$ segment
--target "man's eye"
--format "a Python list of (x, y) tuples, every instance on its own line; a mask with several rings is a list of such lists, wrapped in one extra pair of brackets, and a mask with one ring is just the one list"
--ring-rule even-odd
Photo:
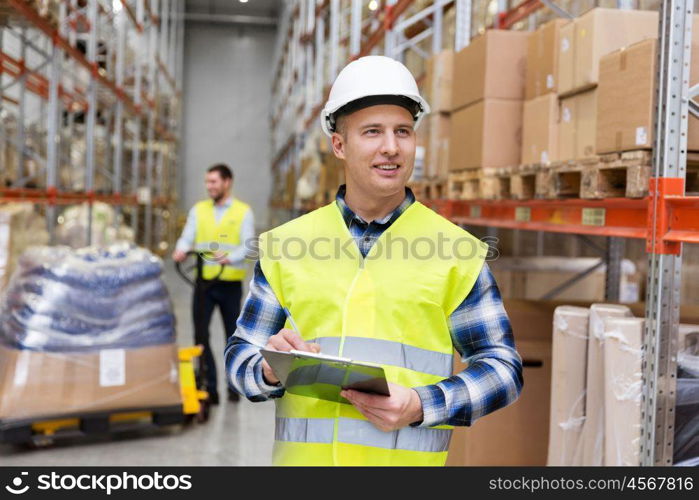
[(409, 130), (407, 129), (398, 129), (397, 132), (400, 135), (405, 136), (409, 135)]
[(373, 134), (381, 132), (377, 129), (367, 129), (365, 133)]

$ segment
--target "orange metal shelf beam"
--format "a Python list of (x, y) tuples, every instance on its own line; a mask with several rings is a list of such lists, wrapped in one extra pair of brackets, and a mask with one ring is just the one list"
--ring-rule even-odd
[[(614, 198), (599, 200), (574, 199), (517, 201), (513, 200), (420, 200), (426, 205), (457, 224), (563, 233), (647, 239), (649, 235), (649, 213), (654, 199), (648, 197), (643, 199)], [(669, 195), (662, 198), (667, 208), (667, 223), (660, 236), (661, 241), (667, 243), (674, 242), (699, 243), (699, 196), (684, 196)], [(589, 213), (592, 220), (584, 221), (585, 210), (604, 209), (600, 219), (600, 211)]]
[(498, 29), (509, 29), (518, 22), (526, 18), (533, 13), (543, 7), (543, 3), (539, 0), (525, 0), (511, 9), (498, 15), (496, 19), (494, 27)]
[(99, 201), (110, 204), (119, 205), (136, 205), (137, 201), (136, 196), (115, 194), (107, 195), (83, 192), (79, 193), (75, 192), (65, 192), (54, 189), (12, 188), (0, 188), (0, 203), (24, 201), (40, 204), (61, 205), (66, 205), (84, 202), (90, 202)]

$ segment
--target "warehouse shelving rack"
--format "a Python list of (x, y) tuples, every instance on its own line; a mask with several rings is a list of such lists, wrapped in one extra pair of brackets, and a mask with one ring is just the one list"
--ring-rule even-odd
[[(87, 242), (91, 237), (93, 202), (101, 201), (114, 206), (118, 225), (122, 213), (134, 231), (137, 243), (155, 250), (164, 250), (173, 237), (181, 115), (182, 48), (184, 32), (184, 0), (55, 0), (48, 12), (40, 12), (37, 2), (22, 0), (5, 0), (1, 3), (9, 14), (7, 25), (2, 27), (3, 40), (15, 39), (14, 47), (1, 47), (0, 85), (3, 93), (0, 109), (2, 116), (13, 115), (17, 122), (17, 133), (13, 141), (3, 129), (0, 138), (16, 150), (16, 176), (0, 188), (0, 202), (25, 200), (45, 206), (50, 238), (55, 241), (58, 206), (88, 202)], [(34, 125), (46, 133), (38, 152), (27, 145), (28, 94), (32, 94), (40, 100)], [(84, 143), (84, 163), (71, 171), (65, 167), (71, 163), (70, 154), (80, 143)], [(39, 166), (30, 178), (25, 175), (28, 158)], [(9, 97), (14, 88), (18, 99)]]
[[(607, 299), (617, 299), (621, 257), (625, 238), (645, 239), (648, 256), (648, 275), (644, 342), (641, 465), (670, 465), (672, 461), (676, 377), (677, 335), (679, 326), (680, 276), (683, 243), (699, 244), (699, 197), (685, 195), (687, 117), (690, 112), (699, 116), (699, 107), (689, 98), (699, 95), (699, 85), (689, 88), (689, 76), (692, 0), (663, 0), (660, 8), (657, 118), (650, 195), (644, 199), (615, 198), (599, 200), (578, 199), (517, 201), (513, 200), (425, 200), (432, 208), (460, 225), (603, 236), (608, 242), (605, 259), (607, 266)], [(405, 28), (411, 20), (438, 20), (449, 2), (434, 1), (424, 9), (404, 15), (413, 2), (406, 0), (388, 1), (375, 13), (367, 13), (359, 0), (344, 2), (337, 0), (298, 0), (288, 2), (284, 11), (276, 51), (271, 123), (273, 132), (273, 169), (297, 168), (307, 129), (317, 116), (342, 61), (373, 53), (383, 53), (398, 58), (424, 38), (433, 36), (433, 52), (441, 51), (439, 22), (417, 34), (421, 39), (400, 40), (398, 27)], [(525, 0), (508, 10), (500, 1), (492, 23), (498, 28), (535, 27), (531, 16), (547, 5), (559, 16), (569, 17), (568, 13), (548, 0)], [(473, 29), (471, 0), (456, 0), (454, 46), (457, 51), (468, 44)], [(289, 210), (290, 218), (314, 206), (307, 204), (282, 204), (272, 199), (272, 206)], [(340, 36), (340, 20), (349, 17), (350, 34), (345, 37)], [(618, 7), (627, 9), (632, 2), (620, 1)], [(301, 89), (310, 90), (308, 94), (299, 93)]]

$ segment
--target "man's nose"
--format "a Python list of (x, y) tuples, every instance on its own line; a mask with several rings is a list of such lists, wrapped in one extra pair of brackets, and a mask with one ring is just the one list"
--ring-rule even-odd
[(381, 145), (381, 153), (388, 156), (395, 156), (398, 152), (398, 143), (393, 133), (391, 132), (384, 134), (384, 138)]

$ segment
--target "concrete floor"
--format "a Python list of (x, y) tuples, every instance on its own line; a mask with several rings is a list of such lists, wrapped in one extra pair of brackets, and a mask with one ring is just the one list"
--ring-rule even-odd
[[(213, 408), (209, 421), (204, 424), (193, 424), (185, 427), (175, 426), (158, 430), (131, 432), (88, 442), (83, 439), (71, 440), (36, 449), (0, 444), (0, 466), (68, 466), (91, 465), (95, 466), (220, 465), (270, 465), (274, 428), (274, 403), (251, 403), (245, 400), (238, 403), (223, 402), (220, 406)], [(164, 278), (172, 296), (178, 323), (178, 344), (183, 345), (192, 345), (191, 309), (191, 288), (176, 275), (172, 261), (165, 263)], [(217, 361), (222, 358), (224, 343), (223, 327), (218, 312), (212, 320), (211, 337)], [(219, 378), (223, 381), (223, 361), (218, 364)]]

